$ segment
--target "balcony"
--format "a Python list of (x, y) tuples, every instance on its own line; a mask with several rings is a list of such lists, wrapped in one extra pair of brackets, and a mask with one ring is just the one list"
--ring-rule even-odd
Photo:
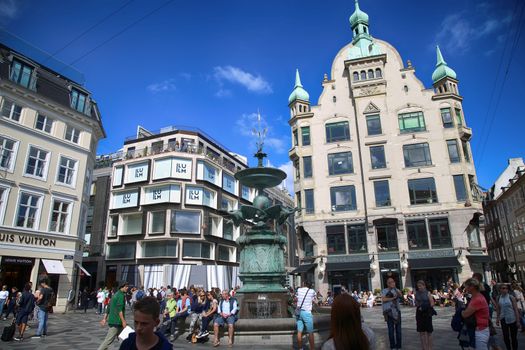
[(462, 140), (464, 141), (468, 141), (471, 139), (472, 135), (472, 129), (467, 127), (463, 125), (459, 125), (458, 128), (459, 135)]

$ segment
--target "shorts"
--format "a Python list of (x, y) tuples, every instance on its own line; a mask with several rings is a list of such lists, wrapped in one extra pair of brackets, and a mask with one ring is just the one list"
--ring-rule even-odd
[(311, 312), (303, 310), (302, 311), (301, 309), (300, 314), (297, 318), (296, 323), (297, 321), (297, 331), (301, 333), (303, 333), (305, 328), (306, 328), (306, 333), (312, 333), (314, 328), (313, 325), (313, 317)]
[(219, 326), (224, 326), (225, 324), (232, 325), (236, 322), (235, 316), (231, 315), (226, 318), (226, 319), (220, 315), (216, 317), (214, 321), (214, 324), (216, 324)]
[(18, 325), (23, 324), (27, 324), (29, 315), (33, 313), (31, 312), (21, 311), (17, 313), (16, 320), (16, 324)]

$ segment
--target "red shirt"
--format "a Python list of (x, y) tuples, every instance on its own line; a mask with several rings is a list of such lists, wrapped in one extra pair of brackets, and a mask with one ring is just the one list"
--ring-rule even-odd
[(482, 330), (488, 327), (489, 321), (489, 308), (485, 298), (480, 292), (476, 296), (471, 299), (469, 306), (476, 310), (474, 314), (475, 315), (477, 327), (475, 328), (478, 330)]

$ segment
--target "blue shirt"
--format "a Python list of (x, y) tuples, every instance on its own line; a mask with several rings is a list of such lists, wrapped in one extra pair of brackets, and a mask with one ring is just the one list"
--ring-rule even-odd
[[(191, 312), (191, 304), (189, 296), (188, 298), (186, 298), (185, 304), (187, 308), (187, 311), (188, 313)], [(180, 313), (183, 308), (182, 303), (182, 298), (177, 301), (177, 307)]]
[(219, 303), (218, 310), (219, 313), (231, 314), (235, 314), (236, 313), (238, 309), (237, 300), (235, 299), (233, 299), (233, 307), (231, 311), (230, 308), (230, 300), (223, 300)]

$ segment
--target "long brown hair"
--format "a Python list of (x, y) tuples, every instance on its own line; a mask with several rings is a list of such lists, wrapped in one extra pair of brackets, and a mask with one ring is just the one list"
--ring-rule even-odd
[(334, 300), (331, 311), (331, 325), (330, 338), (334, 338), (333, 339), (336, 350), (369, 350), (370, 346), (369, 341), (362, 329), (360, 307), (351, 295), (347, 294), (339, 294)]

